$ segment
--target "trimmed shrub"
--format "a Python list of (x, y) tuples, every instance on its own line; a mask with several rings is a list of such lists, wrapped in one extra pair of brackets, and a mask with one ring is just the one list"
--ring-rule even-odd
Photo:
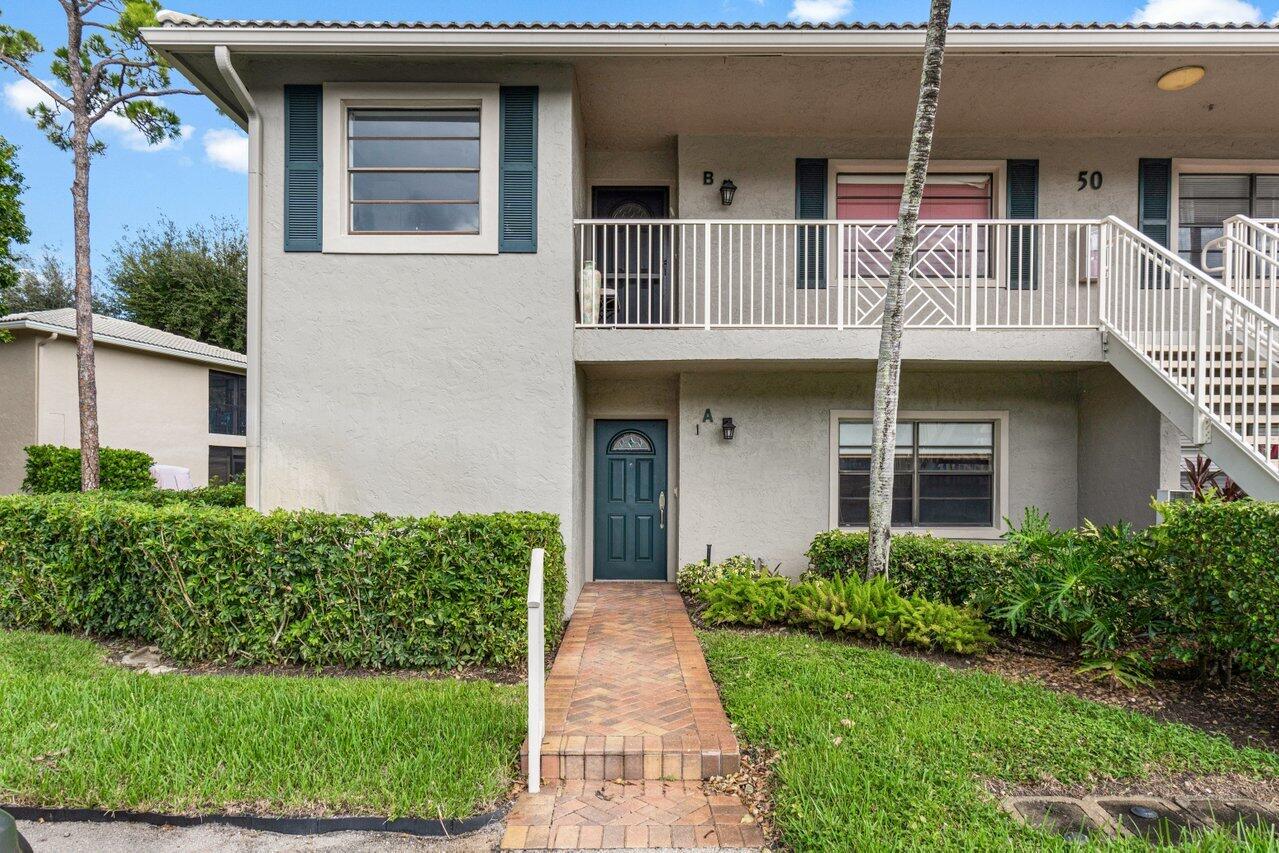
[[(968, 603), (976, 592), (1007, 568), (1008, 554), (1004, 546), (942, 539), (927, 535), (897, 534), (891, 538), (889, 581), (906, 595), (917, 594), (927, 599), (958, 605)], [(834, 530), (820, 533), (814, 538), (806, 554), (810, 562), (810, 574), (828, 579), (836, 575), (865, 577), (868, 557), (868, 534)]]
[[(25, 492), (40, 494), (79, 492), (81, 488), (80, 449), (53, 445), (33, 445), (25, 448), (26, 456), (25, 478), (22, 487)], [(149, 470), (154, 461), (148, 454), (136, 450), (104, 448), (99, 449), (100, 487), (106, 490), (143, 490), (155, 488)]]
[(178, 661), (231, 661), (248, 664), (342, 665), (375, 668), (514, 664), (525, 654), (527, 572), (530, 549), (544, 546), (547, 641), (554, 646), (562, 629), (566, 573), (558, 520), (554, 515), (525, 513), (412, 517), (334, 515), (310, 511), (261, 513), (245, 508), (225, 508), (178, 501), (157, 506), (102, 495), (78, 496), (13, 496), (0, 498), (0, 624), (12, 627), (81, 631), (103, 636), (126, 636), (153, 643)]
[(116, 491), (103, 492), (106, 496), (115, 499), (144, 503), (154, 506), (187, 503), (229, 508), (246, 506), (246, 491), (244, 483), (232, 483), (223, 485), (213, 485), (184, 491), (159, 489)]
[(676, 581), (679, 591), (686, 595), (694, 595), (701, 586), (728, 576), (744, 575), (750, 577), (758, 577), (770, 574), (767, 570), (760, 567), (754, 558), (744, 555), (734, 555), (718, 563), (709, 564), (703, 561), (686, 564), (677, 570)]
[(1214, 667), (1227, 678), (1234, 667), (1268, 678), (1279, 678), (1279, 503), (1210, 500), (1202, 502), (1174, 502), (1157, 505), (1165, 520), (1153, 530), (1167, 571), (1167, 607), (1177, 635), (1173, 651), (1184, 660), (1198, 660), (1204, 671)]

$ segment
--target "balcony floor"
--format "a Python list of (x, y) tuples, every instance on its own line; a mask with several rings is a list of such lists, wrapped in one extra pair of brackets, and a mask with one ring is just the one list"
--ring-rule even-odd
[[(870, 362), (877, 360), (880, 335), (879, 329), (678, 329), (591, 328), (574, 331), (574, 359), (581, 364), (647, 363), (664, 365), (723, 363), (742, 365), (754, 362), (773, 364), (791, 362), (796, 364)], [(1099, 364), (1105, 361), (1101, 335), (1096, 329), (908, 329), (903, 336), (903, 359), (909, 362), (1007, 365)]]

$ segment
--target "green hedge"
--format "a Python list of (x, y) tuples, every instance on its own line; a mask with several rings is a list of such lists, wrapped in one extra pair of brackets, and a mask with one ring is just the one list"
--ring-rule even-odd
[[(898, 534), (893, 536), (890, 552), (889, 580), (905, 594), (958, 605), (968, 603), (975, 593), (1005, 569), (1009, 555), (1005, 546), (940, 539), (928, 535)], [(839, 575), (865, 576), (868, 556), (868, 534), (836, 531), (820, 532), (813, 540), (806, 554), (810, 561), (810, 572), (820, 577), (829, 578)]]
[(246, 506), (246, 491), (243, 483), (232, 483), (224, 485), (215, 485), (183, 491), (153, 488), (147, 489), (112, 491), (102, 491), (103, 495), (113, 499), (145, 503), (154, 506), (187, 503), (230, 508)]
[(1279, 678), (1279, 503), (1251, 501), (1224, 502), (1212, 501), (1189, 503), (1176, 502), (1158, 505), (1165, 521), (1151, 531), (1165, 562), (1167, 577), (1166, 607), (1177, 630), (1182, 656), (1218, 666), (1228, 673), (1233, 666), (1271, 678)]
[(413, 518), (276, 511), (269, 514), (180, 502), (157, 506), (102, 496), (0, 496), (0, 625), (130, 637), (157, 644), (164, 653), (180, 661), (222, 660), (260, 664), (344, 665), (377, 668), (516, 664), (525, 653), (527, 570), (531, 548), (546, 547), (546, 622), (548, 643), (555, 644), (562, 626), (566, 573), (558, 520), (554, 515), (522, 513)]
[[(25, 448), (26, 456), (25, 478), (22, 487), (25, 492), (43, 494), (77, 492), (81, 491), (81, 465), (79, 449), (54, 445), (33, 445)], [(154, 488), (154, 482), (149, 472), (154, 460), (147, 454), (140, 451), (100, 447), (100, 488), (111, 490), (144, 490)]]

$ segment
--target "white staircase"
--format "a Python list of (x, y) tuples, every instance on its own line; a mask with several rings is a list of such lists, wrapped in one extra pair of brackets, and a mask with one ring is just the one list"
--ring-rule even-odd
[[(1100, 324), (1107, 343), (1107, 359), (1213, 461), (1255, 499), (1279, 500), (1279, 317), (1223, 282), (1217, 281), (1115, 217), (1105, 219), (1101, 228), (1102, 259)], [(1237, 276), (1227, 280), (1255, 297), (1265, 295)]]

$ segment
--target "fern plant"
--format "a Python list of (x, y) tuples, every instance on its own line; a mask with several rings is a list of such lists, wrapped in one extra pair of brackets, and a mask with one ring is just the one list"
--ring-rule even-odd
[(732, 574), (701, 586), (700, 595), (706, 606), (701, 615), (702, 619), (711, 624), (724, 625), (732, 624), (758, 627), (765, 624), (786, 623), (790, 608), (791, 586), (787, 577), (769, 574), (758, 575)]

